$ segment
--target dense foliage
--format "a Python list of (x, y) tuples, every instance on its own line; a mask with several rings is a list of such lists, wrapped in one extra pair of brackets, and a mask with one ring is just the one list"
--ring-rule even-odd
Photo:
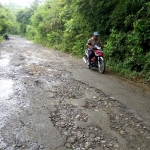
[(19, 32), (19, 26), (17, 26), (17, 23), (15, 14), (15, 10), (13, 5), (5, 6), (4, 7), (1, 3), (0, 6), (0, 40), (2, 40), (3, 34), (8, 33), (14, 34), (18, 34)]
[[(150, 4), (149, 0), (91, 0), (45, 0), (41, 5), (39, 0), (35, 0), (31, 6), (31, 7), (20, 10), (17, 14), (17, 20), (20, 25), (20, 30), (21, 34), (32, 40), (36, 41), (38, 43), (66, 52), (70, 53), (77, 56), (82, 56), (86, 47), (85, 44), (87, 39), (91, 37), (94, 31), (98, 31), (101, 39), (106, 47), (104, 49), (105, 53), (105, 57), (107, 64), (107, 66), (117, 72), (129, 77), (133, 76), (137, 79), (146, 79), (150, 81), (150, 14)], [(7, 26), (3, 29), (3, 30), (8, 28)], [(4, 23), (7, 25), (10, 23)], [(6, 21), (10, 21), (8, 20), (5, 18)], [(6, 14), (5, 16), (10, 16)], [(0, 30), (2, 33), (2, 28)]]

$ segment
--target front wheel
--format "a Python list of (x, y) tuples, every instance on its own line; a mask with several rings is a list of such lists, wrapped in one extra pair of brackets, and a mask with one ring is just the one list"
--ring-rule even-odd
[(105, 71), (105, 66), (104, 59), (103, 58), (99, 58), (98, 63), (98, 69), (99, 73), (103, 74)]

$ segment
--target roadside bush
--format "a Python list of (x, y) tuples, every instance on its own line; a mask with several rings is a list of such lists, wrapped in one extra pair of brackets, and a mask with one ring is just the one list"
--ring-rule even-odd
[(43, 4), (36, 7), (27, 8), (20, 11), (17, 15), (17, 19), (20, 24), (21, 29), (22, 33), (26, 33), (27, 37), (32, 38), (38, 43), (44, 45), (51, 47), (58, 50), (72, 54), (79, 57), (83, 56), (85, 48), (85, 44), (87, 40), (91, 37), (94, 31), (98, 31), (101, 39), (105, 43), (104, 50), (105, 60), (107, 64), (107, 67), (118, 73), (130, 78), (138, 79), (142, 77), (149, 80), (149, 73), (150, 61), (149, 57), (150, 45), (150, 4), (149, 0), (132, 0), (128, 1), (120, 0), (121, 1), (115, 0), (108, 1), (104, 0), (89, 0), (91, 1), (79, 0), (70, 1), (62, 0), (46, 0)]
[(27, 25), (26, 29), (27, 33), (26, 31), (26, 37), (31, 40), (35, 40), (34, 39), (37, 33), (35, 29), (30, 25)]

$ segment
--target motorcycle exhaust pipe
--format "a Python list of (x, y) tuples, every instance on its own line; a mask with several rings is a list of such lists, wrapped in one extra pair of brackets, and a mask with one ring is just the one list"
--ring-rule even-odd
[(86, 64), (87, 61), (85, 57), (83, 57), (83, 60)]

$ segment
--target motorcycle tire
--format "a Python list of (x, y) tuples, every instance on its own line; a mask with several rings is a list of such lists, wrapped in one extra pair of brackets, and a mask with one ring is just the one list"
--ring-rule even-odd
[(99, 73), (103, 74), (105, 71), (105, 64), (103, 59), (102, 61), (101, 57), (98, 61), (98, 69)]

